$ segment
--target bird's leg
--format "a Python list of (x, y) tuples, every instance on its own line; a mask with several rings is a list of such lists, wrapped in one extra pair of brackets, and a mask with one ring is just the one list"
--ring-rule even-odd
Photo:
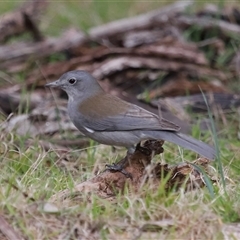
[(128, 162), (128, 159), (129, 161), (131, 155), (134, 154), (135, 151), (138, 151), (147, 156), (150, 156), (152, 153), (151, 147), (150, 149), (148, 145), (152, 142), (151, 141), (147, 141), (143, 143), (143, 146), (141, 146), (141, 143), (139, 143), (135, 146), (137, 147), (132, 146), (128, 148), (127, 155), (126, 157), (117, 163), (110, 164), (106, 164), (106, 170), (108, 170), (116, 172), (120, 172), (126, 176), (127, 178), (131, 178), (132, 180), (132, 175), (125, 170), (124, 168)]
[(126, 163), (127, 163), (128, 159), (128, 157), (125, 157), (125, 158), (120, 161), (121, 162), (110, 164), (106, 164), (105, 167), (106, 165), (106, 170), (117, 172), (121, 172), (124, 176), (125, 175), (126, 178), (131, 178), (132, 180), (132, 176), (131, 173), (127, 172), (124, 168)]
[(158, 102), (158, 112), (159, 122), (161, 122), (163, 118), (162, 116), (161, 105), (159, 100)]
[(120, 172), (125, 175), (126, 178), (131, 178), (132, 180), (132, 175), (124, 169), (125, 166), (128, 161), (128, 160), (132, 154), (133, 154), (135, 150), (134, 147), (130, 147), (129, 149), (128, 147), (127, 155), (126, 157), (117, 163), (109, 164), (104, 165), (106, 166), (106, 170), (108, 170), (116, 172)]

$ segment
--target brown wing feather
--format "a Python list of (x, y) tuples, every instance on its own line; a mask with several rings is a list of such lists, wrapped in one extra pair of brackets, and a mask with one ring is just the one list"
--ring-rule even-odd
[(105, 130), (110, 131), (124, 131), (141, 129), (148, 130), (160, 130), (179, 131), (180, 127), (173, 123), (165, 119), (161, 118), (161, 119), (156, 115), (136, 105), (131, 104), (116, 97), (105, 93), (100, 94), (95, 96), (87, 99), (79, 105), (79, 110), (84, 117), (84, 121), (85, 127), (88, 127), (96, 131), (101, 131)]

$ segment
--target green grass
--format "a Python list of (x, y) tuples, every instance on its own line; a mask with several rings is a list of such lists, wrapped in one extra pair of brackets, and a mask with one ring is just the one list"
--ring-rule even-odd
[[(28, 137), (20, 136), (14, 131), (6, 135), (2, 130), (1, 125), (4, 120), (0, 120), (0, 213), (4, 216), (13, 227), (21, 232), (28, 239), (144, 239), (223, 239), (221, 230), (223, 225), (240, 221), (240, 213), (239, 160), (240, 156), (239, 149), (240, 144), (237, 138), (236, 129), (239, 124), (239, 117), (237, 113), (229, 119), (227, 126), (220, 122), (218, 132), (218, 145), (221, 150), (221, 161), (226, 182), (226, 191), (221, 181), (217, 181), (215, 185), (208, 184), (214, 194), (214, 198), (207, 188), (186, 193), (182, 188), (179, 192), (173, 191), (165, 192), (165, 178), (157, 190), (147, 185), (138, 193), (127, 192), (123, 195), (119, 195), (113, 203), (95, 196), (90, 196), (92, 202), (88, 201), (89, 196), (82, 195), (77, 199), (63, 199), (52, 204), (58, 209), (53, 213), (46, 209), (46, 204), (50, 202), (52, 196), (65, 189), (74, 190), (75, 185), (94, 176), (94, 171), (103, 170), (106, 163), (114, 162), (125, 154), (125, 150), (112, 151), (111, 147), (97, 145), (93, 142), (85, 149), (77, 149), (67, 152), (52, 150), (46, 151), (41, 147), (39, 138), (35, 138), (29, 146), (27, 143)], [(135, 0), (122, 2), (116, 1), (89, 1), (81, 2), (74, 1), (52, 2), (41, 24), (41, 29), (46, 35), (57, 36), (70, 26), (75, 26), (85, 31), (90, 28), (112, 20), (130, 16), (151, 10), (170, 1), (148, 1), (140, 2)], [(166, 143), (164, 147), (165, 153), (156, 157), (154, 161), (165, 161), (171, 164), (194, 160), (197, 156), (192, 152), (181, 149), (172, 144)], [(0, 13), (10, 9), (21, 3), (13, 1), (0, 2)], [(211, 142), (212, 137), (208, 135), (202, 138), (199, 126), (194, 126), (192, 133), (194, 137), (199, 138), (207, 142)], [(198, 29), (194, 29), (186, 34), (189, 39), (198, 41)], [(224, 65), (228, 59), (228, 54), (225, 58), (217, 59), (217, 64)], [(24, 81), (24, 75), (13, 76), (19, 82)], [(213, 164), (213, 171), (218, 179), (217, 164)], [(63, 138), (73, 137), (69, 134), (61, 133)], [(25, 113), (29, 110), (19, 108), (19, 113)], [(27, 90), (22, 89), (22, 95), (27, 96)], [(232, 46), (237, 47), (237, 39)], [(206, 52), (211, 59), (211, 55), (206, 48)]]
[[(137, 234), (141, 235), (140, 239), (175, 239), (180, 237), (186, 239), (193, 235), (196, 239), (218, 239), (222, 236), (220, 230), (223, 222), (230, 223), (239, 221), (240, 205), (239, 199), (240, 195), (238, 180), (233, 179), (238, 175), (231, 169), (237, 166), (236, 155), (231, 162), (225, 162), (224, 167), (225, 174), (230, 178), (226, 182), (226, 192), (224, 193), (222, 183), (212, 186), (215, 194), (213, 199), (207, 189), (198, 190), (188, 193), (171, 191), (166, 193), (164, 185), (165, 179), (159, 187), (157, 191), (146, 185), (140, 192), (135, 194), (126, 192), (126, 194), (118, 196), (114, 203), (99, 198), (93, 195), (91, 203), (87, 200), (89, 196), (82, 195), (76, 200), (67, 199), (58, 201), (53, 204), (58, 209), (54, 214), (43, 209), (53, 195), (64, 189), (71, 189), (74, 193), (74, 185), (94, 176), (92, 169), (104, 169), (104, 164), (124, 154), (124, 152), (112, 152), (110, 147), (101, 145), (91, 146), (85, 150), (73, 151), (59, 155), (58, 151), (46, 151), (39, 146), (37, 138), (30, 146), (26, 146), (25, 139), (13, 134), (1, 135), (0, 144), (0, 170), (1, 182), (0, 209), (6, 218), (26, 236), (30, 239), (42, 238), (53, 239), (62, 234), (68, 238), (78, 238), (82, 233), (102, 239), (108, 239), (114, 236), (131, 238)], [(184, 156), (181, 160), (178, 148), (172, 144), (165, 144), (164, 159), (173, 163), (194, 159), (194, 155), (184, 150)], [(232, 152), (225, 149), (225, 158), (229, 161)], [(17, 137), (19, 145), (12, 140)], [(220, 141), (219, 146), (226, 144)], [(66, 165), (64, 159), (69, 159)], [(94, 158), (99, 160), (94, 163)], [(36, 199), (32, 203), (31, 198)]]

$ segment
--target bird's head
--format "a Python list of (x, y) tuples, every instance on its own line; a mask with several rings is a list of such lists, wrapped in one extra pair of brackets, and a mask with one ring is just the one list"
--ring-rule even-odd
[(96, 79), (89, 73), (85, 71), (79, 70), (73, 70), (75, 71), (70, 71), (65, 73), (57, 80), (53, 82), (49, 83), (44, 86), (49, 87), (59, 88), (65, 91), (68, 95), (70, 99), (73, 98), (73, 99), (81, 97), (87, 98), (88, 97), (103, 91)]

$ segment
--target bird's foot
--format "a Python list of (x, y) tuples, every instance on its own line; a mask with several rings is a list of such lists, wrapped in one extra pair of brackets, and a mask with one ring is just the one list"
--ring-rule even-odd
[(124, 175), (125, 175), (126, 178), (128, 178), (132, 179), (132, 177), (131, 173), (128, 172), (123, 168), (125, 164), (125, 160), (123, 163), (116, 163), (110, 164), (106, 164), (106, 170), (112, 171), (115, 172), (120, 172)]

